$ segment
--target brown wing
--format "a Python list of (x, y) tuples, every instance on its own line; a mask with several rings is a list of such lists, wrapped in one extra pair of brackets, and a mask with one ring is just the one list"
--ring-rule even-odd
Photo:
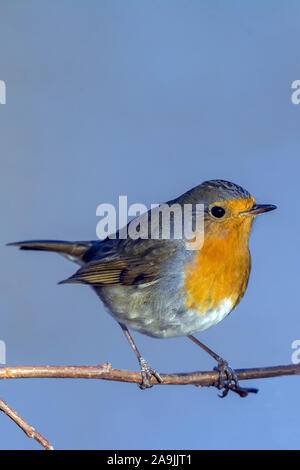
[(166, 240), (131, 240), (130, 242), (123, 240), (117, 244), (114, 254), (110, 252), (110, 255), (100, 259), (94, 259), (87, 263), (72, 276), (60, 283), (80, 283), (89, 284), (95, 286), (100, 286), (117, 284), (128, 285), (136, 285), (151, 282), (159, 279), (163, 271), (164, 262), (176, 252), (176, 244)]

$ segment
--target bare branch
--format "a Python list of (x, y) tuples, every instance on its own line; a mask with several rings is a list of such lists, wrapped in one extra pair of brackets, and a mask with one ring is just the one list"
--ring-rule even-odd
[[(76, 379), (80, 378), (89, 379), (97, 379), (141, 384), (142, 380), (141, 372), (113, 369), (110, 363), (105, 363), (94, 366), (28, 366), (6, 367), (0, 367), (0, 379), (35, 378), (65, 378)], [(215, 371), (196, 372), (172, 374), (160, 374), (163, 380), (163, 383), (158, 382), (155, 377), (150, 378), (153, 385), (194, 385), (200, 387), (218, 386), (219, 378), (219, 371)], [(294, 375), (300, 375), (300, 364), (290, 364), (277, 366), (235, 370), (238, 380), (258, 379)], [(8, 416), (26, 433), (28, 437), (33, 438), (42, 445), (45, 449), (49, 450), (53, 449), (52, 445), (39, 433), (11, 408), (4, 401), (0, 399), (0, 409)]]
[(52, 445), (37, 431), (27, 422), (15, 411), (3, 400), (0, 397), (0, 410), (2, 411), (16, 423), (25, 433), (29, 438), (33, 438), (39, 443), (47, 450), (53, 450)]
[[(28, 366), (6, 367), (0, 367), (0, 379), (31, 378), (74, 378), (97, 379), (133, 383), (140, 384), (142, 380), (140, 372), (131, 371), (125, 370), (113, 369), (110, 363), (105, 363), (100, 365), (90, 366)], [(154, 385), (182, 385), (215, 386), (219, 381), (219, 371), (206, 371), (204, 372), (196, 372), (172, 374), (160, 374), (164, 380), (160, 384), (153, 376), (150, 382)], [(239, 380), (243, 380), (269, 378), (281, 376), (300, 375), (300, 364), (292, 364), (290, 365), (282, 365), (270, 367), (264, 367), (245, 369), (236, 369), (235, 371)]]

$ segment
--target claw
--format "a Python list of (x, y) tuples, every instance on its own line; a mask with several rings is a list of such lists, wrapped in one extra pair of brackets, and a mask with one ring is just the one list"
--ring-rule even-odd
[(219, 390), (222, 390), (222, 393), (218, 395), (221, 399), (227, 396), (230, 390), (238, 394), (242, 397), (246, 397), (250, 393), (257, 393), (259, 389), (253, 388), (248, 388), (240, 387), (237, 375), (234, 370), (229, 367), (227, 361), (222, 359), (218, 360), (218, 366), (214, 370), (219, 370), (219, 379), (217, 385), (216, 385)]
[(157, 381), (161, 383), (163, 382), (163, 380), (159, 373), (155, 370), (150, 367), (146, 360), (142, 357), (139, 360), (141, 368), (142, 379), (142, 383), (138, 386), (143, 390), (149, 388), (150, 388), (154, 385), (151, 384), (151, 377), (154, 376), (157, 380)]

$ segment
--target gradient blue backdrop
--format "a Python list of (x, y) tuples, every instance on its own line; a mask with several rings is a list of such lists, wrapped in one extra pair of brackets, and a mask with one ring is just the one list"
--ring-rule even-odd
[[(300, 77), (299, 46), (299, 1), (140, 1), (2, 0), (0, 6), (0, 77), (7, 85), (7, 105), (0, 105), (0, 150), (1, 262), (0, 279), (1, 339), (7, 343), (7, 365), (86, 365), (109, 361), (117, 368), (137, 369), (137, 362), (116, 322), (108, 315), (92, 290), (85, 286), (57, 286), (57, 282), (72, 274), (77, 266), (54, 254), (23, 252), (4, 246), (6, 242), (32, 238), (95, 239), (96, 207), (101, 202), (117, 203), (119, 195), (128, 195), (129, 203), (138, 202), (148, 204), (168, 200), (209, 178), (230, 179), (251, 191), (260, 203), (278, 203), (279, 210), (258, 218), (251, 239), (253, 269), (247, 294), (233, 315), (198, 337), (230, 361), (232, 367), (250, 367), (291, 363), (291, 342), (300, 338), (298, 297), (299, 289), (299, 151), (300, 107), (291, 103), (291, 83)], [(299, 380), (293, 377), (248, 382), (260, 388), (259, 394), (242, 399), (232, 394), (224, 400), (218, 399), (216, 390), (191, 387), (156, 387), (143, 392), (134, 385), (82, 380), (17, 380), (0, 382), (0, 394), (58, 448), (157, 449), (299, 448)], [(216, 364), (188, 339), (155, 340), (136, 333), (135, 338), (144, 356), (161, 372), (208, 370)], [(36, 442), (29, 440), (5, 415), (0, 415), (1, 449), (40, 448)]]

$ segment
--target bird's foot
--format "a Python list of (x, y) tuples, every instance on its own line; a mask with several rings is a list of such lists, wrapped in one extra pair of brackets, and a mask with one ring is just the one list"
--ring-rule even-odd
[(235, 371), (229, 367), (227, 361), (220, 359), (218, 362), (218, 366), (213, 369), (219, 371), (219, 378), (218, 382), (215, 386), (220, 390), (222, 390), (220, 397), (223, 398), (227, 396), (230, 390), (236, 393), (241, 397), (246, 397), (250, 393), (257, 393), (259, 389), (253, 388), (248, 388), (240, 387), (237, 375)]
[(163, 382), (163, 380), (159, 373), (155, 370), (150, 367), (146, 360), (142, 357), (140, 357), (139, 362), (140, 362), (142, 378), (142, 383), (138, 386), (143, 390), (149, 388), (150, 388), (154, 385), (151, 384), (151, 377), (154, 376), (157, 380), (157, 381), (161, 383)]

